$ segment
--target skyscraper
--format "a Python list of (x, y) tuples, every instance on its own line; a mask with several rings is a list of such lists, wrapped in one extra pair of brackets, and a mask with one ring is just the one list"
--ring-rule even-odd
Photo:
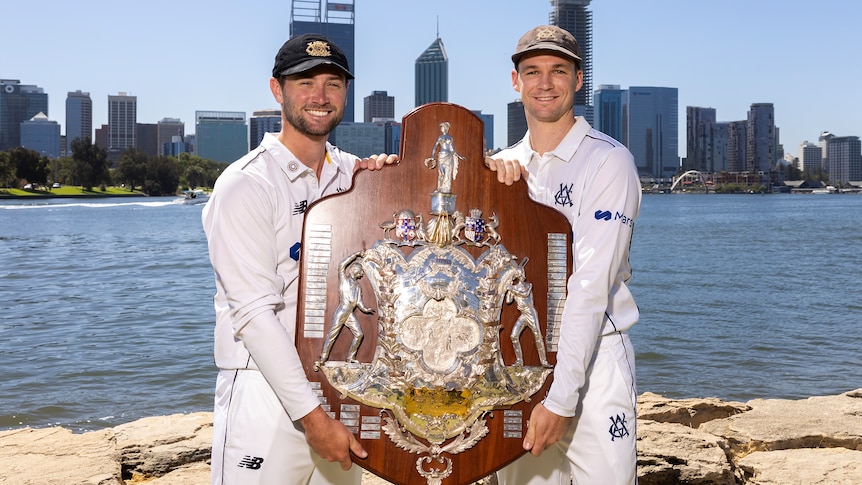
[(591, 96), (593, 92), (592, 55), (592, 12), (587, 9), (591, 0), (550, 0), (553, 8), (550, 14), (550, 24), (555, 25), (571, 33), (577, 41), (582, 59), (581, 68), (583, 72), (583, 87), (575, 94), (575, 115), (585, 117), (589, 123), (593, 125), (593, 109)]
[[(290, 37), (310, 33), (315, 33), (323, 35), (340, 47), (347, 58), (351, 72), (356, 73), (355, 57), (354, 0), (339, 0), (335, 1), (323, 0), (292, 0), (290, 24)], [(355, 83), (350, 83), (343, 121), (353, 122), (355, 106), (354, 87)]]
[(339, 148), (360, 157), (367, 157), (373, 154), (386, 153), (386, 140), (387, 122), (364, 123), (342, 123), (337, 126), (334, 131), (334, 137), (337, 141)]
[(141, 152), (149, 156), (156, 156), (161, 154), (161, 149), (158, 142), (158, 125), (153, 123), (136, 123), (136, 143), (135, 147)]
[(518, 99), (507, 104), (507, 146), (513, 145), (523, 138), (527, 131), (527, 126), (526, 117), (522, 100)]
[(68, 92), (65, 105), (66, 107), (66, 118), (65, 125), (66, 141), (67, 147), (71, 147), (72, 141), (76, 139), (88, 138), (93, 142), (92, 109), (92, 101), (88, 92), (84, 92), (78, 90), (73, 92)]
[(594, 91), (595, 117), (595, 123), (591, 123), (597, 129), (617, 140), (624, 144), (627, 144), (627, 114), (628, 108), (627, 104), (628, 94), (627, 90), (621, 89), (619, 85), (601, 85)]
[(830, 183), (837, 186), (845, 185), (850, 181), (857, 181), (862, 180), (862, 144), (858, 136), (836, 136), (829, 139), (828, 144), (828, 153), (826, 161), (826, 167), (828, 174)]
[(174, 151), (171, 147), (175, 142), (174, 137), (178, 137), (181, 141), (184, 137), (184, 124), (180, 119), (174, 118), (164, 118), (157, 123), (157, 144), (158, 150), (161, 155), (166, 155)]
[(820, 170), (822, 166), (822, 148), (816, 144), (810, 143), (806, 140), (799, 146), (799, 165), (798, 167), (800, 171), (814, 172)]
[(415, 61), (415, 107), (432, 102), (448, 102), (448, 58), (443, 43), (439, 36), (432, 43)]
[(728, 160), (727, 169), (730, 172), (741, 172), (745, 170), (745, 166), (747, 155), (747, 145), (746, 141), (747, 135), (747, 121), (733, 121), (728, 123), (728, 133), (727, 137), (728, 141), (727, 156)]
[(108, 95), (108, 143), (107, 150), (108, 158), (112, 161), (116, 161), (121, 153), (129, 148), (136, 148), (137, 124), (137, 118), (136, 114), (137, 102), (136, 96), (131, 96), (124, 92), (120, 92), (116, 95)]
[(684, 170), (697, 170), (701, 172), (713, 172), (712, 148), (713, 144), (713, 130), (716, 123), (716, 110), (712, 108), (686, 106), (686, 133), (687, 149)]
[(219, 162), (230, 163), (240, 158), (248, 152), (248, 131), (244, 112), (195, 111), (196, 121), (195, 125), (196, 147), (195, 153), (200, 157)]
[(250, 143), (250, 149), (253, 149), (260, 145), (265, 133), (269, 132), (274, 133), (279, 133), (282, 127), (281, 122), (281, 111), (277, 109), (254, 111), (249, 119)]
[(21, 123), (30, 120), (40, 113), (48, 116), (48, 96), (43, 89), (34, 85), (22, 85), (19, 80), (0, 79), (0, 151), (7, 151), (21, 145), (21, 133), (20, 129)]
[(636, 165), (641, 175), (668, 178), (679, 172), (678, 138), (678, 89), (667, 87), (640, 87), (630, 86), (629, 91), (629, 126), (627, 146), (634, 156)]
[(395, 116), (395, 101), (393, 96), (389, 96), (386, 91), (373, 91), (371, 95), (364, 98), (364, 123), (371, 123), (375, 118), (380, 118), (393, 119)]
[(495, 147), (494, 146), (494, 115), (482, 113), (481, 110), (470, 110), (483, 121), (483, 149), (486, 151), (493, 151)]
[(60, 125), (55, 121), (50, 121), (45, 114), (40, 112), (30, 120), (22, 122), (20, 128), (21, 146), (38, 152), (40, 156), (45, 156), (51, 158), (58, 158), (60, 150)]
[(776, 148), (774, 114), (774, 107), (772, 103), (753, 103), (748, 113), (746, 137), (746, 164), (744, 170), (751, 172), (768, 172), (772, 170), (777, 160), (776, 153)]

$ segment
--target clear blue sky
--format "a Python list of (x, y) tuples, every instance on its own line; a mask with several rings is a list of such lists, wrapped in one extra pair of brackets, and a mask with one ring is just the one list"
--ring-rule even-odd
[[(680, 155), (685, 156), (685, 106), (715, 107), (719, 121), (743, 120), (752, 103), (769, 102), (775, 104), (775, 117), (785, 151), (796, 155), (803, 140), (815, 142), (824, 129), (841, 136), (862, 136), (862, 65), (860, 61), (862, 2), (847, 0), (798, 1), (746, 0), (705, 1), (690, 0), (593, 0), (593, 85), (660, 86), (679, 88)], [(65, 99), (68, 91), (88, 91), (93, 101), (94, 128), (107, 123), (107, 97), (122, 92), (137, 96), (139, 123), (155, 123), (165, 117), (182, 119), (188, 133), (193, 133), (195, 110), (251, 111), (277, 108), (267, 87), (275, 53), (288, 36), (291, 0), (246, 2), (215, 0), (152, 0), (144, 2), (87, 0), (75, 2), (52, 0), (41, 2), (6, 2), (3, 8), (3, 48), (0, 52), (0, 77), (40, 86), (49, 94), (49, 118), (65, 126)], [(550, 0), (356, 0), (355, 116), (361, 122), (363, 98), (380, 89), (395, 97), (397, 119), (413, 109), (414, 61), (436, 38), (438, 28), (449, 58), (449, 101), (495, 115), (495, 146), (506, 144), (506, 105), (517, 97), (510, 84), (511, 54), (519, 36), (534, 26), (549, 22)]]

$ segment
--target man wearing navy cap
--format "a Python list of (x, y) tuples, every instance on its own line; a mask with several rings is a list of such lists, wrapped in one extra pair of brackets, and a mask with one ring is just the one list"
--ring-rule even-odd
[(631, 152), (618, 141), (592, 128), (584, 117), (574, 116), (575, 93), (582, 87), (581, 54), (572, 34), (556, 26), (540, 25), (521, 36), (513, 56), (512, 85), (523, 101), (528, 130), (522, 141), (485, 160), (500, 181), (509, 185), (525, 177), (531, 197), (558, 210), (569, 219), (573, 230), (573, 274), (568, 281), (552, 384), (543, 401), (531, 411), (523, 446), (529, 453), (498, 472), (499, 485), (630, 485), (636, 483), (636, 399), (634, 354), (627, 330), (638, 321), (639, 312), (628, 286), (631, 275), (629, 252), (634, 223), (640, 209), (641, 191), (637, 170)]
[(295, 344), (300, 247), (305, 210), (314, 200), (350, 189), (354, 171), (361, 169), (376, 170), (399, 159), (396, 155), (377, 154), (363, 160), (328, 143), (327, 138), (343, 117), (351, 74), (346, 56), (339, 47), (317, 33), (288, 39), (277, 53), (269, 86), (282, 111), (281, 133), (267, 133), (258, 147), (229, 166), (219, 177), (202, 215), (216, 285), (214, 355), (219, 371), (216, 384), (211, 472), (212, 485), (323, 485), (360, 484), (362, 471), (351, 465), (351, 452), (364, 459), (366, 452), (346, 426), (328, 416), (306, 378)]

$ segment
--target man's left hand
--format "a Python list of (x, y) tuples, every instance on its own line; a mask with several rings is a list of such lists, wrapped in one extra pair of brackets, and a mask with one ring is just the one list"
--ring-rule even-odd
[(380, 170), (384, 165), (396, 163), (400, 161), (398, 155), (393, 154), (389, 155), (385, 154), (380, 154), (378, 155), (372, 155), (366, 158), (361, 159), (357, 159), (354, 168), (354, 172), (362, 169), (371, 170)]

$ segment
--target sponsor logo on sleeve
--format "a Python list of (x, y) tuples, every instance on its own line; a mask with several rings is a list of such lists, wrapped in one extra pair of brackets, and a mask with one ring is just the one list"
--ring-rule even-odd
[(633, 227), (634, 219), (620, 212), (614, 211), (614, 212), (607, 210), (596, 210), (594, 214), (595, 219), (601, 221), (618, 221), (622, 224), (630, 228)]

